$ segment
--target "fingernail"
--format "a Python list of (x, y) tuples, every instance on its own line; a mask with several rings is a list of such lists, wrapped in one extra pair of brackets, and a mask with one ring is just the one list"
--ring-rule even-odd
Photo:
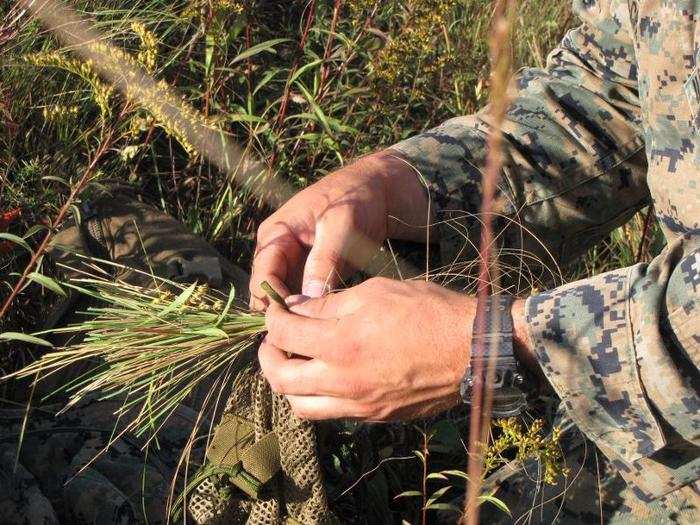
[(289, 296), (285, 299), (287, 306), (291, 308), (295, 306), (298, 306), (304, 303), (311, 298), (305, 295), (298, 294)]
[(317, 280), (312, 280), (305, 284), (302, 291), (303, 295), (304, 295), (310, 298), (318, 298), (324, 295), (325, 289), (325, 282)]

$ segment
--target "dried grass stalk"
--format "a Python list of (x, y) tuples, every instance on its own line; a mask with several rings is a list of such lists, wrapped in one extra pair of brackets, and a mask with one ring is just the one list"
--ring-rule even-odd
[(86, 320), (76, 324), (36, 334), (76, 334), (84, 337), (76, 344), (49, 352), (40, 359), (7, 377), (34, 377), (37, 382), (79, 364), (85, 371), (59, 388), (56, 393), (68, 394), (69, 400), (63, 411), (94, 395), (101, 399), (123, 397), (124, 402), (115, 415), (119, 418), (127, 414), (125, 432), (130, 431), (140, 435), (150, 432), (152, 438), (176, 408), (200, 386), (230, 370), (240, 356), (256, 342), (265, 328), (264, 314), (250, 312), (236, 304), (234, 289), (226, 296), (200, 284), (183, 285), (153, 276), (155, 287), (145, 288), (97, 276), (71, 280), (65, 286), (97, 300), (98, 306), (88, 308)]

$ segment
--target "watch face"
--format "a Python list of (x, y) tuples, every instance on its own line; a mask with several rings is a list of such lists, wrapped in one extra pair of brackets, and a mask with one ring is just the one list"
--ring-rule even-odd
[(507, 387), (502, 389), (494, 390), (492, 410), (492, 417), (500, 418), (505, 417), (512, 417), (521, 414), (527, 405), (527, 398), (524, 392), (516, 387)]

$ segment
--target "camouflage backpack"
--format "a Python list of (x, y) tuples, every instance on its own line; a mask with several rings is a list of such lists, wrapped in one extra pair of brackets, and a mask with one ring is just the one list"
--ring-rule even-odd
[[(104, 430), (111, 427), (119, 400), (90, 402), (56, 418), (30, 417), (30, 430), (75, 427), (75, 436), (68, 431), (65, 445), (29, 440), (20, 458), (20, 478), (0, 479), (0, 514), (17, 517), (7, 522), (78, 522), (104, 523), (163, 522), (168, 520), (166, 505), (172, 480), (178, 469), (178, 460), (189, 435), (206, 392), (197, 393), (159, 433), (160, 446), (157, 452), (142, 453), (143, 441), (128, 435), (114, 443), (108, 452), (78, 474), (111, 438)], [(215, 432), (199, 442), (208, 443), (201, 469), (177, 485), (190, 516), (198, 523), (326, 523), (335, 521), (328, 508), (318, 457), (314, 425), (296, 418), (284, 398), (273, 393), (258, 370), (253, 353), (248, 366), (237, 376)], [(81, 204), (79, 220), (67, 225), (54, 239), (50, 253), (69, 279), (85, 269), (87, 262), (75, 253), (113, 261), (124, 266), (115, 277), (148, 287), (148, 277), (129, 269), (151, 271), (157, 275), (181, 282), (205, 281), (215, 288), (235, 287), (241, 300), (246, 301), (248, 275), (222, 257), (210, 244), (190, 233), (179, 222), (145, 202), (128, 186), (93, 187)], [(46, 327), (62, 326), (75, 320), (88, 300), (72, 293), (47, 316)], [(62, 454), (70, 459), (53, 471), (34, 465), (31, 458)], [(72, 369), (41, 385), (45, 392), (81, 373)], [(15, 424), (8, 427), (19, 431), (21, 411), (17, 411)], [(93, 426), (101, 428), (100, 432), (88, 431), (86, 436), (75, 437)], [(0, 451), (0, 462), (9, 463), (10, 457)], [(26, 499), (30, 492), (38, 497)]]

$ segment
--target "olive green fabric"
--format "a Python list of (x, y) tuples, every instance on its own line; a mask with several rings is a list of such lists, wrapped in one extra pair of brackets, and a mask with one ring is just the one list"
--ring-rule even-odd
[(214, 470), (228, 469), (233, 474), (229, 476), (231, 482), (251, 497), (257, 499), (263, 486), (273, 478), (280, 470), (279, 444), (275, 432), (269, 432), (256, 441), (254, 425), (242, 418), (230, 413), (223, 416), (218, 426), (206, 455), (208, 461)]
[[(249, 373), (239, 376), (228, 402), (225, 413), (208, 449), (204, 472), (212, 472), (197, 487), (189, 498), (189, 510), (197, 523), (209, 525), (239, 523), (262, 524), (300, 523), (306, 525), (335, 523), (336, 519), (329, 509), (323, 482), (317, 449), (315, 429), (312, 423), (301, 420), (294, 415), (286, 399), (272, 392), (267, 382), (261, 374), (252, 368)], [(250, 480), (242, 481), (240, 477), (241, 471), (262, 482), (255, 492), (256, 499), (248, 491)], [(231, 465), (241, 465), (242, 469), (234, 469), (233, 477), (229, 473)], [(279, 451), (279, 466), (274, 463), (275, 451)]]

